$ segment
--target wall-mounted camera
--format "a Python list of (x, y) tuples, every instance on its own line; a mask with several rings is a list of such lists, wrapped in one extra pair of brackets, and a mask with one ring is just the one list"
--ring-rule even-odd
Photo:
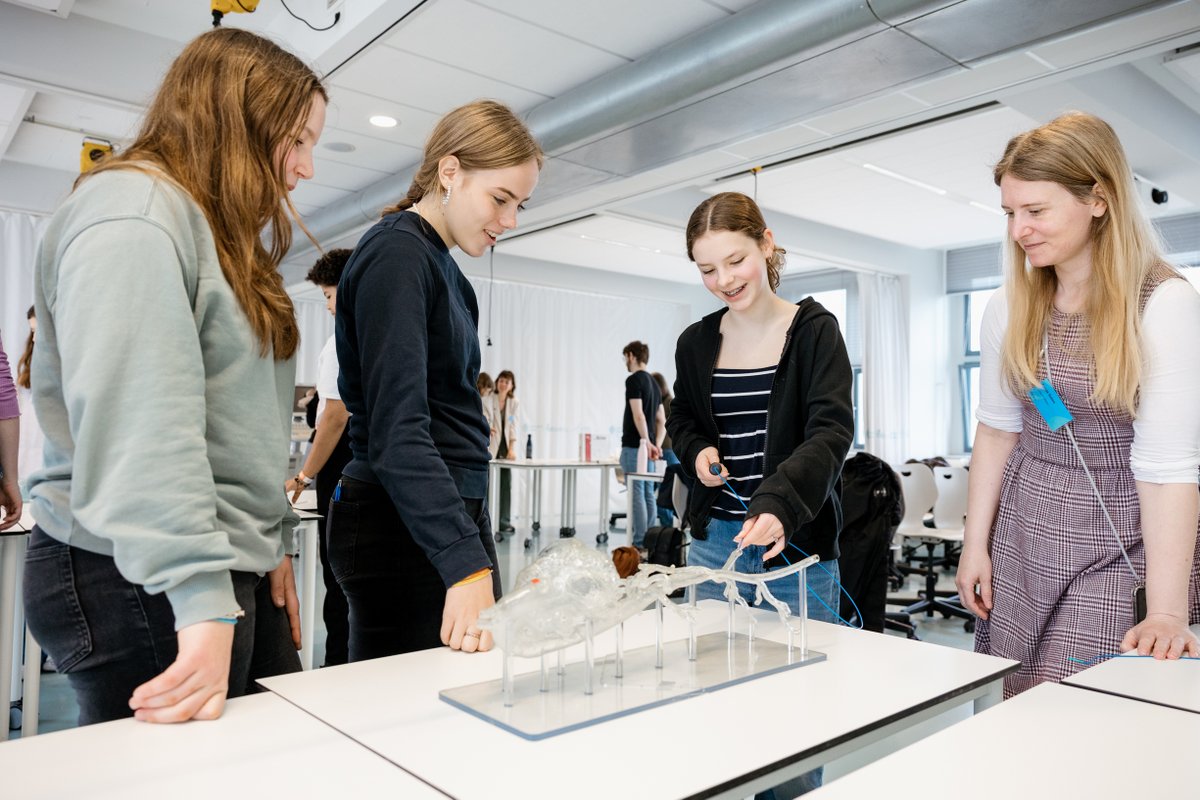
[(1147, 206), (1161, 206), (1166, 205), (1169, 201), (1169, 197), (1168, 190), (1155, 185), (1153, 182), (1142, 176), (1135, 173), (1134, 176), (1135, 185), (1138, 195)]

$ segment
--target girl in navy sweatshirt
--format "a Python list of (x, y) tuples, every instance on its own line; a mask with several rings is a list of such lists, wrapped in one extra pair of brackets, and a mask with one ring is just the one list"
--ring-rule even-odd
[(536, 186), (542, 162), (541, 149), (522, 122), (507, 107), (487, 100), (457, 108), (439, 121), (427, 143), (423, 161), (405, 198), (391, 208), (360, 240), (339, 284), (335, 334), (341, 371), (339, 387), (348, 411), (352, 457), (331, 506), (329, 558), (350, 606), (350, 662), (444, 645), (470, 652), (489, 650), (492, 636), (475, 625), (480, 612), (499, 597), (500, 583), (486, 502), (490, 433), (475, 384), (479, 373), (478, 310), (475, 293), (449, 253), (456, 246), (471, 256), (480, 256), (517, 223), (517, 214)]

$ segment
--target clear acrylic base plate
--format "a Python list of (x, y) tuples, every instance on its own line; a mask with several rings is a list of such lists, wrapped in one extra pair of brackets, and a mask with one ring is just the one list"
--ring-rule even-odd
[(688, 639), (672, 641), (664, 644), (663, 669), (656, 668), (656, 646), (650, 645), (625, 652), (622, 678), (616, 677), (616, 657), (612, 653), (594, 662), (592, 694), (586, 694), (586, 668), (584, 662), (568, 663), (560, 675), (555, 655), (547, 656), (544, 691), (542, 671), (514, 675), (512, 705), (505, 705), (501, 680), (494, 680), (443, 690), (439, 695), (444, 701), (526, 739), (539, 740), (703, 693), (721, 689), (749, 680), (824, 661), (825, 654), (809, 649), (802, 660), (799, 647), (793, 648), (790, 659), (787, 646), (770, 640), (738, 634), (731, 640), (724, 631), (697, 636), (697, 660), (688, 660)]

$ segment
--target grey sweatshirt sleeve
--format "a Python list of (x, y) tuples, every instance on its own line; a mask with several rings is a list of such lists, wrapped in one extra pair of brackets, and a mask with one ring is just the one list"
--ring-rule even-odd
[(75, 449), (70, 486), (72, 515), (91, 534), (111, 541), (115, 562), (123, 577), (152, 593), (165, 592), (174, 610), (176, 628), (229, 614), (238, 608), (229, 571), (236, 558), (228, 537), (217, 525), (217, 499), (206, 443), (205, 362), (184, 274), (185, 262), (168, 231), (146, 218), (116, 218), (90, 225), (68, 243), (58, 262), (53, 295), (46, 298), (54, 318), (68, 424)]

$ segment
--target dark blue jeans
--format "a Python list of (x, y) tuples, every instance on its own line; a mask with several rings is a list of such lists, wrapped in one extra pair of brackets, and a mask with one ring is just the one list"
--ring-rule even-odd
[[(151, 595), (119, 574), (113, 558), (62, 544), (35, 526), (31, 535), (24, 570), (24, 598), (28, 626), (43, 649), (54, 659), (58, 672), (66, 674), (78, 700), (80, 726), (133, 716), (128, 701), (136, 687), (167, 670), (178, 653), (173, 612), (164, 594)], [(292, 642), (286, 611), (275, 607), (270, 597), (269, 578), (252, 573), (231, 572), (236, 599), (247, 615), (235, 627), (228, 696), (232, 698), (256, 691), (254, 680), (301, 670), (299, 659)]]
[(318, 521), (319, 546), (323, 583), (326, 591), (322, 610), (326, 631), (325, 657), (322, 666), (334, 666), (347, 663), (348, 657), (348, 608), (346, 599), (329, 565), (327, 515), (332, 496), (344, 468), (352, 459), (348, 435), (344, 433), (335, 449), (315, 479), (317, 510), (321, 517)]
[[(349, 604), (349, 662), (354, 662), (442, 646), (440, 635), (446, 588), (444, 581), (400, 517), (386, 491), (379, 485), (342, 477), (340, 499), (330, 502), (329, 561)], [(500, 593), (500, 575), (486, 502), (482, 499), (463, 498), (467, 512), (476, 522), (482, 543), (493, 567), (493, 593), (498, 600)]]
[[(662, 526), (672, 526), (675, 520), (674, 513), (674, 509), (670, 507), (670, 504), (665, 505), (657, 503), (658, 524)], [(672, 449), (667, 448), (662, 451), (663, 456), (663, 460), (668, 467), (672, 465), (680, 465), (680, 461)]]

